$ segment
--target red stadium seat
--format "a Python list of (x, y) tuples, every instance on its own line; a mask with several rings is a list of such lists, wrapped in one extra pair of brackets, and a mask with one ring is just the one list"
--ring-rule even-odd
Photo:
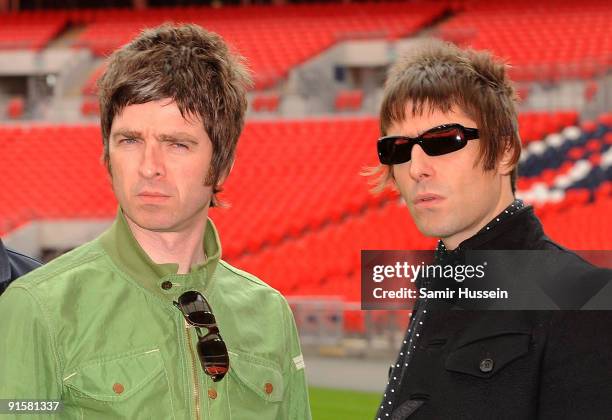
[(81, 114), (86, 117), (93, 116), (99, 116), (100, 111), (99, 107), (99, 103), (96, 98), (86, 97), (83, 101), (81, 105)]
[(335, 99), (335, 109), (339, 111), (343, 111), (350, 110), (355, 111), (360, 109), (362, 105), (363, 97), (363, 91), (359, 90), (341, 90), (337, 95)]
[[(514, 80), (546, 80), (553, 81), (576, 78), (590, 80), (597, 74), (603, 74), (609, 66), (612, 31), (609, 21), (612, 17), (612, 10), (607, 2), (594, 0), (579, 3), (568, 1), (545, 1), (535, 4), (527, 0), (505, 0), (493, 2), (482, 0), (462, 2), (462, 7), (453, 7), (458, 13), (440, 25), (438, 31), (441, 37), (464, 44), (468, 44), (475, 49), (486, 49), (507, 60), (512, 64), (511, 75)], [(587, 90), (587, 100), (596, 93), (592, 84)]]
[(97, 55), (104, 56), (121, 45), (126, 43), (144, 27), (156, 26), (169, 19), (179, 22), (193, 22), (220, 34), (242, 54), (246, 56), (255, 76), (255, 89), (263, 89), (272, 86), (287, 75), (290, 69), (304, 62), (340, 40), (351, 38), (386, 38), (393, 39), (413, 33), (445, 12), (446, 6), (433, 4), (414, 4), (400, 7), (393, 3), (379, 3), (365, 6), (361, 4), (291, 5), (279, 7), (262, 6), (210, 8), (202, 7), (171, 8), (139, 10), (118, 9), (96, 10), (89, 14), (76, 14), (72, 20), (89, 24), (78, 39), (77, 45), (91, 49)]
[(56, 36), (61, 32), (67, 23), (66, 15), (58, 14), (37, 14), (30, 12), (23, 12), (19, 13), (12, 13), (0, 14), (0, 49), (28, 49), (37, 51), (43, 48)]
[[(285, 294), (316, 294), (341, 295), (347, 301), (359, 300), (359, 278), (360, 250), (365, 249), (433, 249), (436, 240), (421, 236), (395, 192), (388, 190), (377, 196), (370, 193), (367, 179), (359, 174), (367, 167), (376, 167), (377, 161), (374, 145), (379, 132), (375, 118), (343, 118), (300, 121), (248, 121), (238, 146), (236, 164), (221, 196), (231, 207), (211, 209), (210, 214), (220, 232), (225, 259), (257, 275)], [(59, 125), (0, 127), (0, 147), (3, 158), (0, 173), (5, 187), (0, 192), (0, 235), (34, 219), (64, 219), (113, 218), (117, 209), (105, 169), (99, 159), (102, 149), (98, 125), (83, 126)], [(569, 189), (563, 201), (537, 208), (551, 237), (570, 247), (604, 249), (611, 246), (609, 219), (612, 186), (609, 182), (600, 184), (596, 191)], [(558, 168), (542, 171), (535, 180), (550, 183), (555, 177), (572, 169), (573, 162), (566, 162)], [(552, 120), (550, 127), (565, 119), (575, 124), (575, 115), (549, 114), (542, 116), (530, 113), (520, 119)], [(604, 146), (601, 140), (593, 139), (579, 149), (600, 157)], [(535, 179), (519, 179), (519, 190), (528, 189)], [(600, 126), (585, 124), (595, 132)]]
[(14, 119), (20, 119), (23, 115), (25, 106), (25, 102), (23, 97), (13, 97), (8, 103), (7, 110), (7, 114), (9, 118)]
[(278, 109), (280, 98), (278, 94), (260, 94), (255, 96), (253, 100), (252, 105), (254, 110), (259, 112), (263, 111), (276, 112)]

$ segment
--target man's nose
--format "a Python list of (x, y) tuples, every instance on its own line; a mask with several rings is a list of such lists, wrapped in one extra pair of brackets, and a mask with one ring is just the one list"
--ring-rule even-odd
[(410, 170), (410, 175), (415, 181), (419, 181), (423, 179), (432, 176), (434, 172), (433, 167), (431, 163), (432, 157), (428, 156), (423, 150), (419, 144), (413, 146), (411, 151)]
[(139, 170), (140, 174), (143, 178), (153, 178), (165, 175), (165, 171), (162, 153), (158, 145), (149, 143), (145, 145), (144, 151), (142, 156)]

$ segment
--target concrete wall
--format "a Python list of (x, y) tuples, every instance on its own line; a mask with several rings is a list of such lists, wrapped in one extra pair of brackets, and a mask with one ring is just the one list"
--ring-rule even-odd
[(18, 228), (8, 234), (3, 240), (6, 246), (33, 256), (40, 257), (42, 249), (57, 249), (61, 250), (74, 248), (94, 239), (112, 224), (112, 220), (101, 219), (83, 220), (44, 220), (32, 222)]

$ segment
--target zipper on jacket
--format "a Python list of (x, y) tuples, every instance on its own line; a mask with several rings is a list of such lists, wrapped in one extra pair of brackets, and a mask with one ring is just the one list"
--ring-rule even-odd
[(200, 418), (200, 397), (198, 375), (197, 367), (196, 358), (192, 343), (190, 331), (190, 326), (185, 319), (185, 327), (187, 343), (189, 351), (191, 358), (192, 371), (193, 381), (193, 393), (195, 404), (195, 411), (196, 419), (199, 420)]

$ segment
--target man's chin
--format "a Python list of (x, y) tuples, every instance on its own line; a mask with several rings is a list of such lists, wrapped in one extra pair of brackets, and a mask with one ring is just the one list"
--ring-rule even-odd
[(170, 232), (175, 231), (175, 223), (169, 221), (159, 220), (150, 220), (144, 219), (146, 220), (135, 220), (134, 223), (142, 229), (154, 232)]
[(157, 214), (146, 211), (136, 211), (134, 212), (126, 212), (126, 216), (130, 221), (141, 229), (156, 232), (166, 232), (173, 231), (176, 224), (174, 220), (169, 220), (169, 216), (162, 214)]
[(428, 220), (426, 221), (415, 219), (415, 224), (420, 233), (425, 236), (428, 237), (438, 238), (447, 237), (449, 234), (450, 229), (441, 222), (437, 222), (434, 220)]

